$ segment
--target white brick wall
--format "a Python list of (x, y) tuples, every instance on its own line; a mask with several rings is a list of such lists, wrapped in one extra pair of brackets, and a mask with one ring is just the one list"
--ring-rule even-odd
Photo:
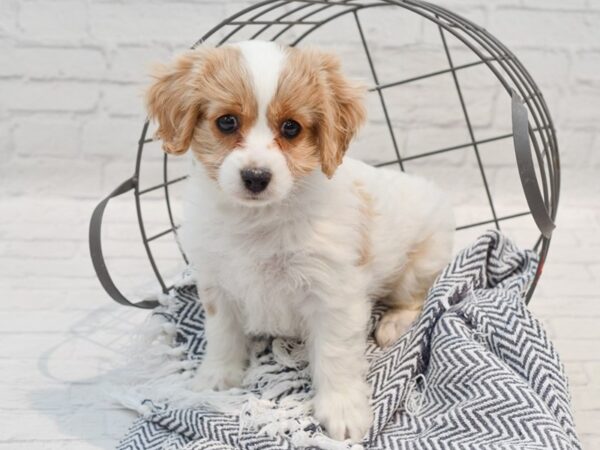
[[(132, 0), (1, 0), (0, 6), (0, 193), (23, 194), (29, 191), (51, 195), (96, 198), (113, 187), (108, 181), (126, 177), (132, 169), (136, 142), (144, 116), (141, 99), (148, 69), (153, 62), (166, 60), (174, 53), (185, 48), (210, 27), (247, 4), (239, 1), (183, 0), (171, 2)], [(440, 2), (486, 27), (504, 42), (520, 57), (546, 94), (559, 132), (564, 166), (568, 168), (599, 168), (600, 96), (600, 3), (595, 0), (446, 0)], [(376, 23), (365, 26), (376, 48), (401, 43), (407, 44), (396, 52), (397, 61), (379, 70), (386, 76), (419, 74), (427, 67), (444, 67), (435, 28), (426, 28), (404, 13), (381, 15)], [(406, 125), (399, 133), (399, 144), (404, 151), (432, 149), (441, 143), (436, 129), (460, 128), (461, 117), (446, 107), (437, 108), (435, 102), (421, 108), (410, 92), (390, 93), (404, 108), (397, 110), (398, 121)], [(327, 29), (311, 38), (311, 42), (322, 42), (335, 46), (344, 56), (355, 55), (356, 34), (348, 20), (341, 20), (334, 35)], [(484, 97), (473, 105), (473, 120), (483, 133), (503, 129), (507, 116)], [(431, 142), (410, 130), (414, 123), (433, 125)], [(480, 86), (482, 94), (489, 89), (490, 78), (484, 71), (465, 84)], [(362, 61), (348, 64), (349, 70), (359, 76), (369, 76)], [(433, 88), (425, 82), (419, 88), (426, 91), (445, 88), (440, 85)], [(456, 59), (470, 60), (471, 56), (463, 50)], [(373, 118), (380, 121), (380, 112), (374, 111)], [(376, 128), (365, 135), (380, 135)], [(448, 135), (450, 140), (458, 133), (453, 129)]]

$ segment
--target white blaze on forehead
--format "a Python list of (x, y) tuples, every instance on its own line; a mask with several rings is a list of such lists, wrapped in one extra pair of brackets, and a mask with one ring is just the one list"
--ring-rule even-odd
[(236, 44), (241, 52), (248, 70), (251, 75), (260, 112), (265, 112), (268, 105), (275, 94), (277, 88), (279, 77), (284, 61), (286, 55), (283, 49), (280, 45), (273, 42), (263, 41), (246, 41)]
[(273, 42), (252, 40), (242, 42), (235, 44), (240, 50), (245, 64), (252, 79), (252, 83), (258, 107), (258, 118), (253, 130), (252, 129), (247, 137), (247, 143), (266, 144), (258, 141), (263, 141), (269, 137), (271, 141), (273, 137), (266, 120), (267, 109), (275, 94), (277, 89), (279, 78), (286, 56), (284, 49), (278, 44)]

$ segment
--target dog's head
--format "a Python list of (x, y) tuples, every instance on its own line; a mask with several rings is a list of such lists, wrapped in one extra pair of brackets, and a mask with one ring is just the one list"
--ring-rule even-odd
[(363, 89), (344, 78), (337, 57), (312, 49), (285, 48), (273, 42), (249, 41), (217, 48), (204, 47), (184, 53), (172, 63), (159, 69), (146, 97), (149, 116), (158, 122), (157, 137), (162, 139), (164, 151), (173, 154), (181, 154), (191, 148), (195, 156), (203, 165), (207, 173), (230, 198), (247, 205), (264, 205), (285, 198), (299, 180), (319, 168), (329, 177), (333, 175), (358, 128), (364, 120)]

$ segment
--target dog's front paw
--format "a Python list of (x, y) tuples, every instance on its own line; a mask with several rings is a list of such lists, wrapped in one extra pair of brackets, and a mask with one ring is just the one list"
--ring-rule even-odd
[(244, 366), (240, 364), (228, 363), (214, 363), (204, 361), (197, 370), (195, 376), (191, 381), (191, 389), (195, 391), (212, 390), (226, 390), (232, 388), (241, 386), (244, 375)]
[(365, 392), (369, 390), (361, 386), (357, 389), (349, 389), (343, 392), (335, 391), (321, 393), (317, 394), (314, 400), (314, 409), (315, 417), (326, 430), (328, 435), (332, 438), (338, 440), (342, 440), (349, 439), (353, 442), (359, 442), (364, 438), (372, 423), (372, 413), (368, 395)]

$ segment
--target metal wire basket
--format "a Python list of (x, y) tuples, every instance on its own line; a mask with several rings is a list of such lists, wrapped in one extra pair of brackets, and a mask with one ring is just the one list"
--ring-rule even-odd
[[(514, 54), (483, 28), (456, 14), (433, 4), (417, 0), (265, 0), (238, 12), (209, 30), (192, 48), (207, 42), (218, 46), (230, 40), (255, 39), (277, 40), (294, 47), (328, 25), (345, 19), (344, 31), (352, 24), (357, 45), (364, 56), (366, 70), (372, 81), (371, 92), (379, 112), (379, 122), (386, 130), (391, 156), (388, 160), (369, 161), (378, 167), (393, 166), (405, 171), (407, 162), (472, 150), (489, 209), (482, 218), (458, 225), (458, 231), (488, 225), (500, 230), (505, 222), (529, 215), (533, 217), (539, 236), (532, 246), (540, 258), (539, 270), (527, 296), (528, 302), (537, 283), (548, 252), (559, 200), (560, 180), (560, 162), (555, 131), (545, 99), (533, 79)], [(102, 249), (101, 232), (104, 211), (110, 199), (133, 190), (141, 239), (154, 274), (162, 291), (166, 293), (172, 289), (158, 267), (152, 246), (155, 241), (172, 235), (177, 243), (178, 224), (173, 215), (171, 193), (172, 186), (184, 180), (186, 176), (173, 176), (170, 170), (170, 157), (165, 154), (162, 164), (162, 181), (145, 188), (140, 187), (142, 156), (147, 146), (155, 140), (149, 135), (149, 124), (146, 120), (140, 137), (134, 175), (114, 190), (94, 211), (90, 226), (90, 250), (95, 270), (104, 289), (116, 301), (124, 305), (150, 309), (158, 305), (156, 299), (148, 299), (135, 303), (128, 300), (115, 285), (106, 266)], [(390, 94), (411, 85), (440, 77), (450, 77), (462, 121), (467, 133), (466, 142), (406, 155), (398, 137), (400, 128), (390, 107)], [(378, 36), (375, 42), (368, 40), (369, 29), (381, 34), (383, 28), (393, 32), (397, 28), (389, 18), (399, 11), (405, 15), (413, 16), (434, 29), (445, 67), (410, 76), (384, 79), (382, 73), (396, 74), (403, 51), (389, 35)], [(465, 94), (462, 74), (477, 67), (484, 68), (492, 77), (501, 95), (510, 105), (507, 119), (511, 122), (509, 130), (477, 139), (477, 128)], [(499, 214), (481, 148), (489, 143), (509, 141), (513, 139), (514, 157), (528, 210)], [(162, 192), (169, 226), (163, 231), (150, 235), (143, 218), (141, 205), (143, 198), (151, 192)], [(394, 49), (392, 58), (378, 59), (374, 51), (387, 46)], [(363, 23), (365, 14), (372, 18), (375, 11), (380, 14), (371, 27)], [(459, 64), (455, 55), (464, 56), (466, 51), (471, 59)], [(187, 264), (186, 256), (179, 246), (182, 259)], [(350, 59), (358, 57), (353, 50)], [(430, 33), (426, 39), (434, 39)], [(422, 28), (416, 28), (423, 35)]]

